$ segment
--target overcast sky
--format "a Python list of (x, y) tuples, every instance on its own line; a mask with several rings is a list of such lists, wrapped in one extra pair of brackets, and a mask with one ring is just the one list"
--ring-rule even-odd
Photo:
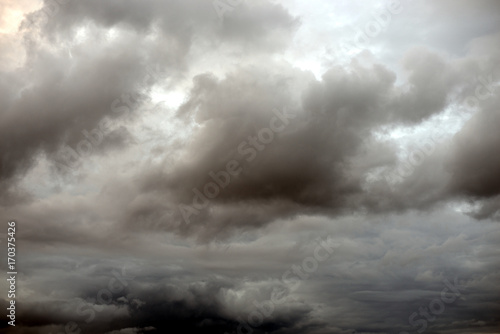
[[(16, 220), (17, 271), (16, 327), (2, 323), (1, 331), (7, 333), (91, 333), (95, 334), (186, 333), (324, 334), (337, 333), (500, 333), (500, 154), (500, 0), (164, 0), (0, 0), (0, 187), (1, 245), (6, 248), (7, 221)], [(8, 306), (6, 279), (1, 281), (0, 309)], [(1, 270), (7, 272), (6, 252), (2, 249)]]

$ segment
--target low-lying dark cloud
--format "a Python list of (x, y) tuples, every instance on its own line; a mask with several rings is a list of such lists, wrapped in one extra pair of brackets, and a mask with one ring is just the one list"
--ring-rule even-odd
[[(313, 0), (309, 3), (277, 1), (157, 1), (51, 1), (18, 3), (5, 0), (0, 11), (0, 102), (0, 216), (16, 221), (17, 257), (16, 327), (1, 324), (5, 333), (163, 333), (174, 330), (195, 333), (471, 333), (495, 333), (499, 325), (498, 256), (500, 197), (498, 145), (500, 32), (498, 1), (396, 3), (402, 10), (384, 16), (377, 11), (392, 4)], [(359, 49), (345, 50), (341, 37), (366, 18), (363, 26), (381, 27)], [(2, 256), (0, 268), (8, 272), (6, 256)], [(0, 306), (6, 309), (10, 300), (0, 297)]]

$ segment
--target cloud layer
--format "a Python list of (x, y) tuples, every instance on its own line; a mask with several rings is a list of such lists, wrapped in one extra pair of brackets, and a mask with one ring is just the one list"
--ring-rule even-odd
[[(19, 290), (16, 328), (2, 324), (5, 333), (163, 333), (174, 328), (193, 333), (391, 333), (398, 332), (457, 333), (495, 333), (499, 325), (498, 254), (500, 203), (499, 113), (500, 9), (497, 1), (384, 2), (336, 1), (249, 1), (50, 1), (2, 2), (0, 86), (0, 215), (18, 223)], [(1, 296), (0, 305), (7, 307), (8, 300)], [(8, 272), (4, 255), (1, 268)]]

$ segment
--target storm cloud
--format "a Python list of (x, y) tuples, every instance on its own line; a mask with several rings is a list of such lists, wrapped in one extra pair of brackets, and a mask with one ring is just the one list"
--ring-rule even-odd
[[(497, 333), (499, 326), (499, 280), (500, 160), (498, 156), (500, 113), (500, 8), (497, 1), (331, 1), (231, 0), (3, 1), (0, 10), (0, 212), (4, 222), (16, 221), (17, 259), (16, 326), (2, 323), (5, 333), (162, 333), (174, 330), (195, 333)], [(7, 283), (2, 283), (1, 307), (8, 308)], [(7, 254), (2, 252), (2, 270), (7, 273)], [(6, 224), (1, 241), (7, 243)]]

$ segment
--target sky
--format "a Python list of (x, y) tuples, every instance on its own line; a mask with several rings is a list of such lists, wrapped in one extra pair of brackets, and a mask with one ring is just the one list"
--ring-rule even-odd
[(237, 334), (500, 333), (500, 173), (500, 109), (500, 2), (496, 0), (139, 0), (0, 0), (0, 178), (1, 310), (10, 306), (7, 257), (8, 221), (16, 223), (16, 297), (15, 327), (3, 320), (1, 333), (38, 333), (149, 334), (171, 332)]

